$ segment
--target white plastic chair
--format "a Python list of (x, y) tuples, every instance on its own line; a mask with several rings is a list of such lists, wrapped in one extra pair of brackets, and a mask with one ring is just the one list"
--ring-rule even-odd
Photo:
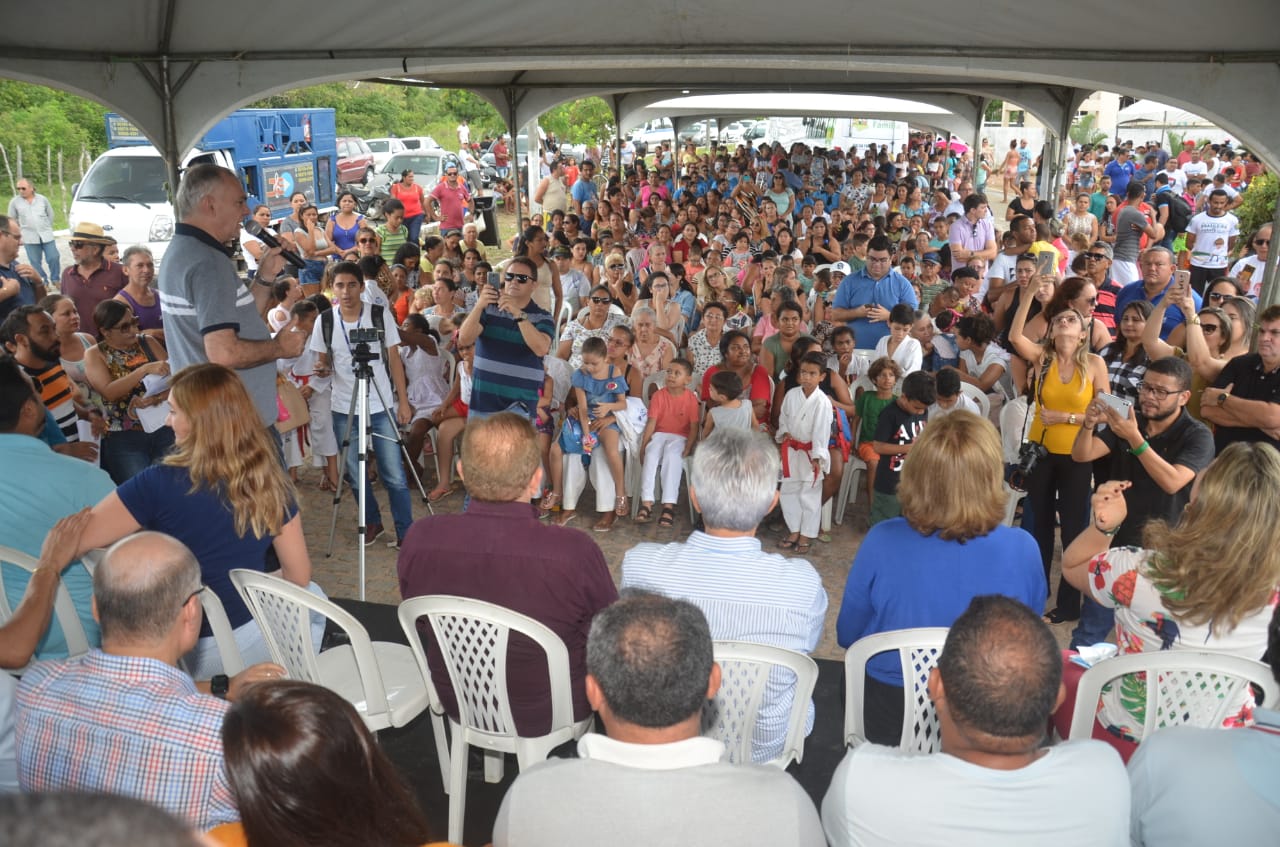
[[(581, 737), (591, 726), (591, 717), (574, 723), (568, 649), (552, 630), (535, 619), (483, 600), (447, 595), (408, 598), (399, 607), (398, 616), (410, 644), (420, 675), (430, 686), (430, 672), (417, 623), (420, 618), (427, 617), (455, 694), (459, 717), (449, 720), (451, 730), (450, 769), (444, 786), (449, 796), (448, 841), (462, 844), (468, 766), (467, 745), (473, 745), (485, 751), (485, 774), (487, 782), (498, 782), (502, 777), (502, 754), (515, 753), (521, 771), (544, 759), (556, 746)], [(551, 729), (545, 736), (521, 737), (517, 731), (506, 686), (508, 644), (512, 630), (534, 641), (545, 652), (550, 680)], [(442, 747), (443, 726), (435, 721), (437, 748)], [(438, 700), (431, 685), (434, 717)]]
[(946, 627), (895, 630), (866, 636), (850, 646), (845, 655), (846, 694), (844, 736), (846, 745), (855, 746), (866, 741), (863, 709), (865, 690), (865, 666), (872, 657), (880, 653), (896, 651), (900, 659), (904, 684), (904, 718), (899, 749), (905, 752), (930, 753), (940, 750), (940, 730), (938, 718), (927, 690), (929, 673), (936, 664), (948, 631)]
[(1001, 483), (1006, 496), (1006, 503), (1003, 524), (1010, 527), (1014, 525), (1018, 504), (1025, 498), (1027, 492), (1014, 490), (1007, 483)]
[(833, 512), (833, 519), (836, 524), (842, 524), (849, 504), (856, 501), (863, 473), (867, 470), (866, 463), (852, 451), (844, 467), (840, 487), (838, 491)]
[(961, 394), (968, 397), (978, 406), (980, 414), (984, 419), (989, 419), (991, 402), (989, 397), (980, 387), (967, 382), (961, 381)]
[(1098, 662), (1080, 677), (1068, 738), (1091, 738), (1101, 692), (1107, 683), (1129, 674), (1146, 673), (1146, 704), (1142, 738), (1163, 727), (1186, 725), (1204, 728), (1223, 728), (1224, 719), (1238, 708), (1243, 689), (1251, 682), (1262, 690), (1264, 704), (1273, 709), (1280, 691), (1269, 667), (1261, 662), (1236, 656), (1193, 650), (1178, 649), (1122, 655)]
[(553, 344), (558, 344), (562, 330), (573, 318), (572, 306), (566, 298), (562, 303), (561, 308), (557, 315), (555, 326)]
[[(401, 644), (372, 641), (363, 625), (341, 607), (279, 577), (243, 569), (232, 570), (229, 575), (261, 629), (273, 660), (287, 669), (289, 678), (316, 683), (332, 690), (351, 702), (372, 731), (404, 726), (428, 707), (428, 694), (409, 647)], [(313, 611), (325, 616), (345, 632), (351, 643), (315, 653), (310, 615)]]
[(652, 392), (664, 386), (667, 374), (665, 369), (656, 372), (644, 378), (642, 383), (641, 398), (647, 407), (651, 400)]
[[(205, 619), (209, 625), (216, 644), (223, 671), (227, 676), (233, 676), (241, 672), (245, 666), (231, 624), (220, 599), (214, 591), (205, 585), (199, 595)], [(178, 663), (190, 674), (190, 666), (184, 656)]]
[(795, 676), (794, 696), (782, 753), (767, 763), (782, 768), (803, 759), (807, 711), (818, 676), (817, 663), (807, 655), (778, 647), (737, 641), (715, 641), (715, 659), (721, 669), (721, 686), (715, 698), (707, 703), (702, 713), (702, 734), (722, 741), (725, 745), (729, 762), (735, 763), (752, 763), (754, 733), (770, 673), (788, 671)]
[[(65, 585), (59, 580), (54, 599), (53, 616), (62, 630), (67, 649), (68, 658), (84, 654), (90, 650), (85, 630)], [(13, 616), (13, 609), (9, 603), (5, 592), (4, 575), (4, 565), (14, 565), (32, 574), (40, 564), (38, 559), (13, 548), (0, 546), (0, 624), (6, 623)], [(13, 676), (21, 676), (27, 666), (8, 670)]]

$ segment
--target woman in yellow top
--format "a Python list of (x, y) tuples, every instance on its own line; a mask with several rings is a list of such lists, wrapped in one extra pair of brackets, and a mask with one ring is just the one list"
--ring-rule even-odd
[[(1028, 438), (1030, 442), (1042, 444), (1047, 451), (1026, 479), (1027, 502), (1022, 526), (1030, 531), (1039, 546), (1047, 581), (1050, 572), (1054, 545), (1055, 513), (1059, 518), (1064, 549), (1087, 526), (1092, 465), (1073, 462), (1071, 448), (1087, 407), (1096, 393), (1109, 391), (1107, 367), (1099, 356), (1088, 352), (1086, 319), (1074, 307), (1054, 315), (1044, 339), (1038, 344), (1030, 340), (1024, 332), (1032, 298), (1027, 290), (1031, 279), (1020, 279), (1020, 303), (1010, 328), (1009, 339), (1016, 353), (1030, 364), (1033, 375), (1031, 403), (1036, 410)], [(1045, 616), (1052, 624), (1080, 618), (1080, 592), (1060, 579), (1056, 607)]]
[(410, 791), (354, 708), (345, 699), (328, 689), (301, 681), (283, 680), (248, 687), (227, 712), (222, 731), (227, 776), (242, 822), (222, 825), (208, 832), (213, 843), (226, 847), (420, 847), (429, 841), (427, 822)]

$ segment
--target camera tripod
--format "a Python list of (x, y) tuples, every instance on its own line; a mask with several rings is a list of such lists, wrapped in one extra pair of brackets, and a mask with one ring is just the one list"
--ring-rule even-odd
[[(373, 448), (373, 437), (396, 441), (406, 459), (406, 465), (431, 514), (434, 512), (398, 427), (394, 427), (395, 439), (369, 431), (370, 411), (370, 385), (377, 395), (385, 414), (392, 415), (391, 409), (376, 382), (371, 364), (380, 357), (370, 349), (368, 342), (356, 343), (352, 353), (355, 383), (340, 448), (342, 468), (334, 494), (326, 558), (332, 557), (340, 502), (344, 484), (352, 486), (357, 501), (358, 515), (357, 539), (359, 582), (359, 600), (365, 600), (366, 569), (366, 505), (369, 494), (367, 480), (369, 451)], [(357, 430), (358, 444), (356, 480), (350, 479), (346, 472), (346, 461), (353, 428)]]

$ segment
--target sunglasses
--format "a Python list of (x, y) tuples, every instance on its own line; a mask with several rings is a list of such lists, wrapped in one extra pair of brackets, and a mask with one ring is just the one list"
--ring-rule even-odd
[(1211, 293), (1207, 295), (1208, 299), (1222, 301), (1229, 298), (1232, 295), (1224, 293)]
[(456, 171), (446, 171), (445, 174), (447, 176), (456, 176), (458, 175), (458, 171), (454, 170)]
[(86, 246), (86, 243), (81, 241), (71, 241), (68, 246), (72, 249), (78, 249), (82, 247)]
[(360, 238), (362, 239), (357, 239), (357, 243), (366, 244), (375, 244), (377, 239), (369, 238)]
[(625, 268), (625, 265), (621, 264), (611, 264), (605, 267), (609, 270), (620, 270)]
[(1270, 244), (1270, 239), (1254, 239), (1252, 244), (1259, 246), (1266, 246)]
[(1104, 260), (1108, 258), (1105, 254), (1099, 253), (1086, 253), (1085, 256), (1086, 260), (1091, 261), (1100, 261)]
[(133, 320), (122, 321), (110, 329), (115, 331), (124, 331), (137, 328), (139, 325), (138, 319), (131, 319)]
[(608, 304), (612, 302), (610, 297), (591, 297), (590, 302), (597, 304)]
[(521, 283), (527, 283), (534, 278), (532, 275), (526, 274), (517, 274), (509, 272), (504, 274), (504, 280), (509, 282), (514, 281)]

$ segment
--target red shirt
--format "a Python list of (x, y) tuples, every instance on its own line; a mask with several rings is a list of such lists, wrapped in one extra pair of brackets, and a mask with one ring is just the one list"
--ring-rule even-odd
[(60, 282), (61, 293), (71, 299), (75, 304), (81, 320), (81, 330), (87, 332), (96, 337), (100, 335), (93, 317), (94, 308), (103, 301), (114, 298), (125, 286), (127, 282), (120, 265), (104, 259), (101, 267), (91, 273), (87, 280), (80, 272), (78, 265), (71, 265), (64, 270)]
[(408, 187), (401, 182), (391, 184), (390, 192), (394, 198), (400, 201), (404, 206), (404, 218), (407, 219), (424, 213), (423, 204), (423, 191), (421, 186), (416, 183)]
[(460, 178), (456, 188), (451, 188), (446, 180), (441, 180), (431, 192), (431, 196), (439, 202), (441, 215), (441, 232), (450, 229), (462, 229), (465, 213), (471, 197), (470, 192), (463, 180)]
[(673, 434), (687, 438), (691, 435), (693, 428), (697, 424), (700, 408), (697, 394), (688, 387), (677, 397), (664, 387), (653, 393), (649, 408), (649, 418), (655, 422), (655, 432)]

